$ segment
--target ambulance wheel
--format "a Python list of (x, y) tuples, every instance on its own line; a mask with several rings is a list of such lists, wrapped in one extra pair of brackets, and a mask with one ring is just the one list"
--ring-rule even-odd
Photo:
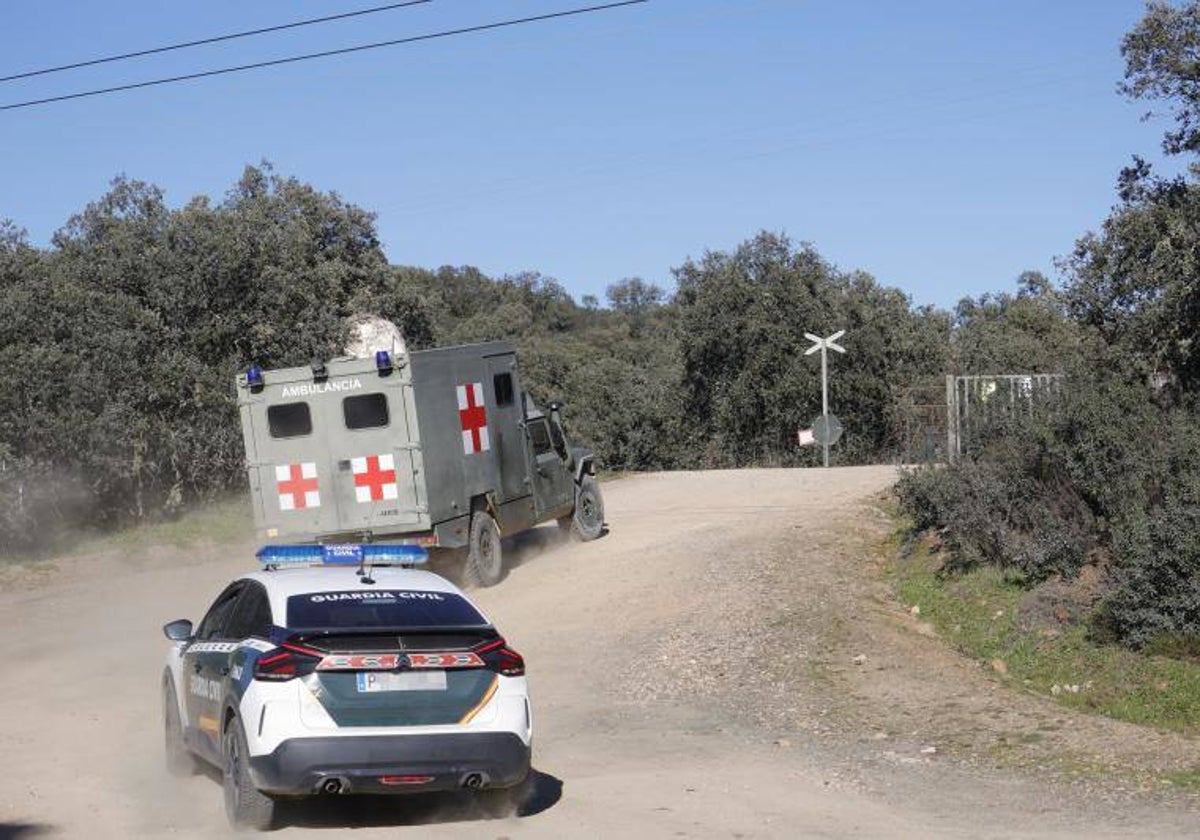
[(468, 552), (464, 567), (464, 578), (469, 585), (483, 587), (495, 585), (500, 581), (503, 571), (501, 540), (500, 530), (492, 516), (486, 511), (478, 510), (472, 515)]
[(592, 475), (584, 475), (578, 489), (575, 509), (572, 519), (571, 534), (580, 541), (590, 541), (599, 537), (603, 531), (604, 519), (604, 510), (602, 497), (597, 482)]
[(164, 679), (163, 701), (164, 739), (166, 766), (169, 773), (177, 777), (185, 777), (193, 775), (198, 769), (197, 761), (185, 745), (178, 707), (177, 697), (172, 679), (168, 677)]
[(233, 717), (226, 727), (223, 742), (225, 763), (223, 782), (225, 810), (230, 825), (236, 829), (268, 830), (275, 818), (275, 803), (273, 799), (254, 787), (249, 771), (247, 746), (243, 728), (238, 717)]

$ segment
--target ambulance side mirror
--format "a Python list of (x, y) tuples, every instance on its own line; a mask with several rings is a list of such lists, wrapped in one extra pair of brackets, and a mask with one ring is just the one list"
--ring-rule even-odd
[(187, 641), (193, 638), (193, 626), (191, 621), (186, 619), (180, 619), (168, 623), (163, 627), (163, 631), (167, 638), (173, 641)]

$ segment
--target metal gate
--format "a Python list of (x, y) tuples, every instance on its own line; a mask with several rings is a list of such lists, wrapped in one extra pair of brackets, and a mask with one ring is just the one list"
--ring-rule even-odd
[(944, 381), (932, 379), (919, 381), (904, 389), (895, 408), (894, 442), (902, 461), (908, 463), (951, 462), (958, 458), (986, 422), (1021, 411), (1031, 412), (1038, 406), (1046, 404), (1061, 391), (1063, 374), (998, 374), (990, 375), (945, 376)]
[(1063, 374), (1001, 374), (993, 375), (946, 376), (946, 446), (947, 460), (952, 461), (961, 455), (964, 446), (983, 425), (989, 421), (1021, 411), (1033, 412), (1035, 407), (1047, 403), (1060, 392)]

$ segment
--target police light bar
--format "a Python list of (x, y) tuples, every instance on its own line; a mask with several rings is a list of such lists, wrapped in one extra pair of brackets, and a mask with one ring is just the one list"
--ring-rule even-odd
[(261, 565), (269, 567), (311, 565), (344, 566), (411, 566), (425, 564), (428, 559), (428, 551), (421, 546), (400, 544), (332, 544), (328, 545), (270, 545), (261, 547), (256, 555)]

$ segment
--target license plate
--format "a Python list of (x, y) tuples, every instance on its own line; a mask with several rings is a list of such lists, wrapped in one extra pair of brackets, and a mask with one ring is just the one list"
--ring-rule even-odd
[(387, 672), (358, 672), (357, 677), (357, 690), (361, 693), (391, 691), (445, 691), (447, 687), (446, 671), (432, 671), (409, 671), (397, 673)]

